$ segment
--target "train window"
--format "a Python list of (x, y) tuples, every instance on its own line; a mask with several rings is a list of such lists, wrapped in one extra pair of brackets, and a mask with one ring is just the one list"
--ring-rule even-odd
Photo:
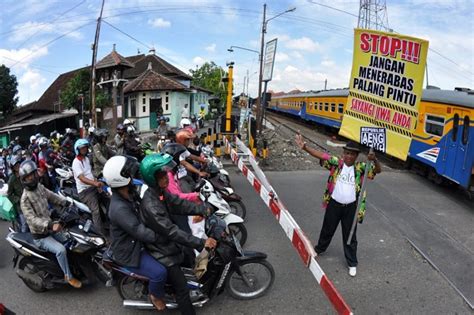
[(325, 111), (329, 111), (329, 104), (327, 103), (323, 104), (325, 105), (324, 108)]
[(470, 119), (470, 118), (467, 114), (464, 118), (463, 129), (462, 137), (462, 141), (463, 145), (467, 145), (469, 138)]
[(455, 142), (457, 141), (457, 135), (459, 127), (459, 114), (456, 113), (453, 118), (453, 122), (452, 137), (452, 141)]
[(320, 102), (319, 105), (319, 110), (322, 111), (323, 109), (323, 103)]
[(444, 127), (445, 121), (444, 117), (435, 116), (431, 115), (426, 115), (425, 126), (425, 132), (436, 136), (442, 136), (443, 134)]
[(342, 114), (344, 109), (344, 105), (342, 104), (338, 104), (338, 113), (341, 113)]
[(332, 103), (331, 104), (331, 112), (335, 112), (336, 110), (336, 104)]

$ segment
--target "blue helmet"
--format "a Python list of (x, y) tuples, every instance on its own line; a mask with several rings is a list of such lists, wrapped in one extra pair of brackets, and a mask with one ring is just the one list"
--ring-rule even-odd
[(75, 142), (74, 148), (76, 155), (79, 155), (79, 151), (82, 147), (91, 145), (90, 144), (86, 139), (81, 139), (83, 138), (79, 139)]

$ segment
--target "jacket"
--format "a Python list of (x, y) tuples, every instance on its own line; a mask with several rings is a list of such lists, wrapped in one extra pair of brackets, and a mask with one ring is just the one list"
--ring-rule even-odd
[(20, 201), (23, 193), (23, 187), (18, 177), (13, 173), (10, 177), (8, 181), (8, 198), (12, 203), (14, 206), (17, 213), (21, 213)]
[(114, 141), (116, 149), (117, 154), (122, 155), (124, 150), (124, 141), (123, 137), (119, 134), (117, 133), (114, 138)]
[(196, 203), (201, 203), (201, 201), (199, 198), (199, 193), (195, 192), (187, 193), (182, 192), (182, 191), (178, 183), (176, 178), (176, 174), (171, 171), (168, 171), (167, 173), (169, 181), (169, 186), (168, 184), (167, 190), (169, 193), (177, 196), (182, 199), (190, 201)]
[(170, 213), (185, 215), (204, 215), (207, 209), (202, 205), (197, 205), (191, 202), (179, 198), (165, 191), (160, 194), (154, 189), (150, 188), (144, 194), (140, 207), (140, 218), (147, 226), (158, 234), (157, 240), (153, 243), (147, 244), (146, 247), (151, 255), (162, 264), (167, 267), (180, 264), (183, 259), (183, 254), (180, 245), (190, 247), (200, 251), (204, 248), (205, 240), (196, 237), (181, 230), (170, 220)]
[(93, 162), (92, 160), (93, 168), (93, 174), (95, 177), (99, 177), (107, 160), (109, 159), (116, 154), (113, 150), (109, 148), (107, 144), (103, 144), (97, 143), (93, 146)]
[(112, 242), (111, 245), (112, 252), (111, 254), (112, 258), (115, 262), (124, 266), (133, 267), (139, 267), (141, 251), (143, 248), (143, 243), (151, 243), (156, 241), (157, 236), (155, 232), (140, 222), (137, 211), (138, 207), (134, 202), (125, 199), (118, 193), (114, 193), (111, 198), (108, 215), (110, 220), (110, 233)]
[(33, 236), (33, 238), (41, 238), (49, 235), (53, 223), (50, 216), (50, 212), (48, 207), (48, 203), (63, 207), (67, 205), (68, 201), (64, 198), (54, 193), (47, 189), (39, 182), (37, 188), (33, 190), (24, 189), (20, 203), (21, 209)]

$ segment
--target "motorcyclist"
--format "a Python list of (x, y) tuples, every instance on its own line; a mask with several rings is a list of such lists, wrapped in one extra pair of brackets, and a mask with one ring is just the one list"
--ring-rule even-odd
[(140, 161), (142, 160), (144, 155), (142, 150), (139, 145), (140, 144), (135, 133), (135, 130), (133, 126), (129, 125), (127, 128), (126, 135), (124, 141), (124, 154), (132, 156), (136, 158)]
[(31, 152), (32, 149), (32, 146), (36, 144), (36, 140), (37, 140), (35, 136), (33, 135), (31, 136), (30, 137), (30, 142), (28, 148)]
[(92, 213), (92, 218), (94, 223), (98, 230), (105, 234), (102, 223), (100, 214), (99, 199), (100, 197), (99, 192), (104, 184), (100, 181), (97, 181), (92, 174), (91, 164), (89, 158), (87, 157), (89, 145), (89, 142), (85, 139), (78, 139), (74, 146), (76, 156), (72, 164), (72, 168), (79, 197), (90, 209)]
[(95, 136), (96, 128), (92, 126), (90, 127), (89, 127), (87, 131), (88, 131), (88, 136), (86, 138), (88, 142), (89, 142), (91, 146), (94, 146), (95, 144), (96, 138)]
[[(181, 154), (180, 159), (180, 166), (181, 166), (178, 170), (178, 175), (177, 175), (182, 191), (186, 193), (192, 192), (195, 184), (194, 180), (189, 173), (193, 173), (200, 177), (206, 177), (210, 175), (208, 173), (199, 171), (192, 163), (193, 160), (202, 163), (206, 163), (206, 160), (202, 157), (191, 154), (189, 150), (187, 150)], [(186, 148), (190, 145), (191, 141), (194, 137), (192, 133), (187, 130), (179, 130), (176, 135), (176, 142), (185, 146)]]
[(95, 143), (92, 148), (93, 158), (93, 174), (97, 179), (102, 172), (103, 168), (106, 163), (108, 159), (117, 154), (107, 144), (108, 130), (104, 129), (97, 129), (94, 134), (95, 138)]
[(38, 156), (38, 164), (40, 177), (44, 178), (43, 179), (42, 183), (50, 190), (56, 191), (57, 186), (56, 179), (53, 166), (55, 157), (55, 153), (49, 146), (49, 140), (45, 137), (41, 137), (38, 142), (40, 150)]
[(124, 142), (125, 132), (126, 130), (124, 125), (122, 124), (118, 124), (116, 130), (116, 136), (115, 134), (114, 141), (115, 145), (117, 154), (119, 155), (123, 154), (124, 148)]
[(110, 220), (111, 252), (111, 258), (117, 263), (125, 267), (129, 270), (137, 274), (145, 276), (150, 279), (149, 285), (150, 299), (157, 310), (164, 310), (166, 305), (163, 299), (164, 295), (164, 287), (167, 277), (167, 272), (165, 267), (143, 249), (143, 244), (152, 243), (156, 242), (159, 235), (149, 228), (144, 225), (138, 218), (138, 211), (140, 198), (133, 186), (132, 179), (136, 175), (139, 166), (137, 161), (132, 158), (123, 156), (115, 156), (108, 160), (104, 167), (103, 172), (104, 177), (107, 183), (113, 192), (111, 199), (108, 216)]
[(54, 152), (59, 152), (60, 146), (59, 135), (57, 131), (55, 130), (50, 133), (50, 140), (51, 146)]
[(147, 155), (140, 164), (140, 172), (145, 182), (149, 187), (143, 197), (140, 207), (140, 220), (159, 235), (156, 242), (146, 244), (150, 254), (166, 267), (168, 272), (168, 280), (174, 289), (179, 309), (182, 314), (195, 314), (190, 298), (186, 279), (183, 272), (180, 267), (183, 257), (181, 246), (191, 247), (201, 251), (204, 247), (208, 248), (212, 248), (216, 246), (216, 241), (211, 238), (206, 240), (195, 237), (185, 232), (177, 227), (170, 218), (170, 213), (185, 215), (205, 215), (209, 214), (209, 209), (202, 205), (198, 205), (168, 193), (166, 190), (169, 182), (167, 172), (175, 166), (173, 159), (169, 154), (159, 154)]
[(167, 136), (167, 135), (169, 128), (166, 117), (162, 116), (161, 115), (158, 119), (159, 126), (158, 127), (155, 132), (158, 136)]
[(22, 160), (16, 156), (10, 160), (10, 165), (12, 170), (12, 174), (9, 178), (8, 183), (8, 198), (12, 203), (17, 214), (17, 223), (19, 228), (18, 230), (22, 232), (28, 232), (28, 227), (24, 216), (21, 210), (20, 202), (23, 192), (23, 187), (20, 180), (19, 175), (19, 171)]
[(65, 238), (63, 234), (59, 233), (62, 228), (61, 224), (51, 220), (48, 203), (63, 207), (69, 206), (71, 203), (64, 198), (51, 192), (38, 182), (37, 167), (33, 161), (25, 161), (20, 164), (19, 174), (21, 182), (25, 188), (21, 198), (21, 208), (31, 232), (35, 245), (44, 250), (55, 254), (60, 267), (64, 274), (66, 282), (75, 288), (80, 288), (83, 284), (73, 277), (69, 267), (66, 248), (64, 246)]
[(61, 149), (66, 158), (70, 160), (71, 161), (74, 159), (75, 155), (74, 150), (74, 146), (77, 136), (77, 131), (74, 129), (67, 128), (66, 130), (65, 137), (61, 145)]

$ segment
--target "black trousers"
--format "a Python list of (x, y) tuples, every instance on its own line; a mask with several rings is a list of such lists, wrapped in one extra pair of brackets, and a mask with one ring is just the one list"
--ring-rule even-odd
[(186, 280), (184, 274), (179, 265), (175, 265), (167, 268), (168, 276), (168, 281), (174, 289), (177, 303), (181, 314), (186, 315), (195, 315), (195, 311), (190, 298)]
[(323, 252), (327, 249), (338, 226), (339, 222), (341, 222), (342, 235), (344, 252), (347, 263), (349, 267), (356, 267), (358, 263), (357, 258), (357, 239), (356, 235), (357, 225), (356, 226), (349, 246), (347, 244), (347, 240), (353, 223), (355, 212), (357, 209), (357, 201), (347, 205), (343, 205), (331, 199), (328, 204), (325, 214), (323, 224), (318, 243), (315, 247), (315, 249), (318, 254)]

